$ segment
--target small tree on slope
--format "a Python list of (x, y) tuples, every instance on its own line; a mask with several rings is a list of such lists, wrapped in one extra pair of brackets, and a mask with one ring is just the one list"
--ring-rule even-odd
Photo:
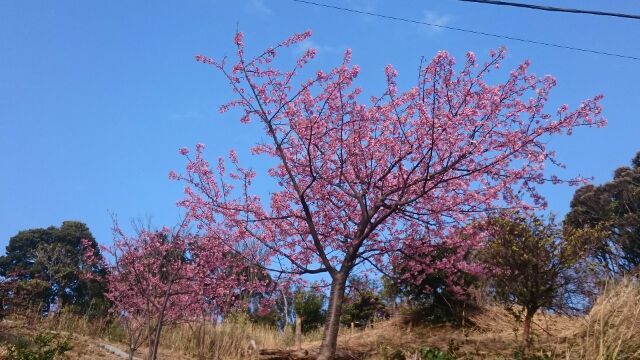
[[(588, 288), (593, 288), (586, 271), (584, 248), (574, 241), (563, 237), (561, 228), (554, 223), (553, 217), (547, 221), (534, 216), (526, 217), (516, 214), (505, 214), (501, 217), (488, 220), (485, 225), (490, 237), (487, 245), (481, 252), (481, 258), (495, 271), (490, 277), (490, 284), (496, 297), (505, 304), (523, 308), (523, 339), (525, 346), (529, 344), (533, 316), (541, 309), (553, 310), (562, 313), (574, 313), (589, 305), (586, 299)], [(518, 311), (513, 314), (519, 315)]]
[[(503, 83), (490, 85), (482, 79), (491, 70), (498, 67), (505, 54), (504, 50), (492, 52), (487, 63), (478, 63), (473, 53), (468, 53), (459, 73), (454, 70), (454, 58), (441, 51), (429, 62), (421, 62), (417, 84), (402, 93), (396, 86), (397, 71), (390, 65), (385, 68), (386, 88), (367, 103), (360, 101), (362, 90), (352, 86), (360, 67), (350, 65), (351, 51), (347, 50), (341, 64), (327, 72), (319, 71), (310, 79), (295, 83), (296, 75), (317, 53), (309, 48), (289, 70), (280, 70), (271, 65), (278, 52), (310, 37), (310, 31), (293, 36), (254, 58), (246, 57), (242, 33), (236, 33), (237, 59), (233, 64), (201, 56), (196, 60), (212, 65), (224, 74), (238, 98), (220, 108), (222, 112), (234, 107), (242, 109), (242, 122), (260, 121), (266, 137), (253, 148), (253, 153), (267, 155), (278, 163), (268, 171), (279, 186), (271, 192), (268, 206), (250, 190), (256, 173), (241, 166), (234, 151), (229, 154), (232, 170), (228, 173), (223, 159), (213, 169), (203, 156), (203, 145), (198, 145), (194, 154), (180, 150), (189, 160), (185, 174), (170, 173), (170, 178), (182, 180), (188, 184), (181, 205), (200, 228), (222, 238), (230, 249), (262, 247), (272, 262), (271, 270), (291, 275), (328, 273), (331, 279), (328, 309), (319, 359), (334, 357), (346, 282), (355, 267), (368, 266), (384, 271), (399, 249), (419, 248), (421, 254), (437, 243), (465, 244), (459, 253), (436, 263), (413, 262), (424, 270), (445, 271), (454, 266), (463, 266), (466, 251), (480, 242), (480, 234), (460, 235), (464, 226), (499, 208), (519, 208), (545, 204), (534, 186), (547, 181), (562, 182), (557, 177), (546, 179), (543, 175), (544, 163), (555, 160), (545, 141), (549, 135), (570, 133), (578, 126), (604, 125), (599, 102), (600, 96), (584, 101), (576, 111), (570, 111), (563, 105), (552, 116), (542, 111), (555, 81), (551, 76), (540, 78), (527, 72), (529, 63), (525, 62), (511, 72)], [(245, 251), (243, 257), (252, 262), (255, 251)]]

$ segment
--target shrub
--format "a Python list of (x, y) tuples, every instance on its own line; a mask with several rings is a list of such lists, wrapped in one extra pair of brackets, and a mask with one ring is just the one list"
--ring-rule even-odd
[(420, 359), (425, 360), (456, 360), (455, 355), (448, 351), (447, 352), (443, 351), (436, 347), (427, 347), (422, 348), (419, 353), (420, 355)]
[(8, 354), (10, 360), (51, 360), (55, 359), (57, 355), (61, 355), (72, 349), (67, 338), (60, 340), (58, 334), (51, 332), (39, 332), (34, 339), (32, 343), (23, 338), (18, 339), (15, 343), (8, 346)]

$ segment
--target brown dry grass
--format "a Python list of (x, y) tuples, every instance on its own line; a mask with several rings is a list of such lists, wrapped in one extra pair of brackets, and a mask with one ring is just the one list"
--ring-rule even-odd
[[(532, 345), (528, 352), (528, 356), (538, 356), (538, 359), (589, 360), (625, 360), (640, 359), (640, 284), (638, 279), (626, 279), (607, 287), (587, 316), (581, 317), (571, 317), (552, 314), (538, 313), (534, 318), (532, 333)], [(433, 326), (409, 327), (399, 322), (390, 321), (378, 324), (371, 329), (360, 330), (351, 335), (349, 330), (343, 331), (339, 341), (341, 347), (355, 350), (360, 353), (367, 353), (366, 359), (384, 359), (386, 354), (399, 349), (410, 359), (420, 349), (426, 347), (436, 347), (443, 350), (451, 349), (458, 359), (514, 359), (515, 352), (522, 348), (521, 327), (509, 312), (499, 307), (488, 307), (469, 316), (473, 327), (461, 328), (447, 325)], [(317, 342), (307, 346), (318, 346)]]
[[(249, 357), (257, 351), (251, 349), (251, 340), (255, 343), (257, 349), (263, 349), (286, 348), (287, 336), (274, 328), (256, 325), (248, 322), (243, 323), (206, 324), (200, 329), (201, 324), (181, 324), (171, 328), (164, 332), (161, 343), (163, 348), (197, 357), (201, 354), (202, 358), (219, 360), (226, 359), (244, 359)], [(202, 336), (203, 347), (198, 347), (198, 334)]]
[[(533, 344), (529, 354), (543, 356), (537, 359), (589, 360), (640, 359), (640, 285), (637, 280), (628, 279), (607, 287), (587, 316), (574, 318), (542, 313), (535, 315), (533, 329)], [(436, 347), (444, 350), (451, 349), (459, 359), (514, 359), (514, 351), (521, 346), (520, 327), (509, 312), (499, 307), (488, 307), (468, 317), (474, 325), (463, 328), (446, 325), (434, 326), (409, 326), (396, 319), (374, 324), (373, 328), (358, 330), (342, 329), (339, 338), (339, 347), (345, 359), (384, 359), (389, 354), (399, 349), (411, 360), (416, 352), (425, 347)], [(258, 349), (290, 349), (292, 344), (292, 334), (245, 322), (218, 325), (207, 324), (199, 330), (199, 324), (183, 324), (166, 329), (162, 341), (161, 359), (181, 360), (196, 359), (199, 355), (205, 359), (239, 359), (256, 358), (256, 351), (249, 351), (249, 344), (253, 339)], [(124, 350), (122, 330), (111, 322), (91, 320), (64, 313), (52, 319), (25, 315), (0, 322), (0, 360), (3, 354), (3, 347), (19, 336), (32, 336), (42, 328), (70, 335), (73, 348), (68, 359), (94, 359), (115, 360), (119, 358), (101, 348), (101, 343), (112, 343)], [(303, 347), (309, 354), (313, 354), (320, 344), (320, 330), (306, 335)], [(203, 346), (198, 347), (197, 334), (202, 334)]]
[(607, 286), (588, 315), (580, 324), (565, 333), (571, 340), (571, 346), (567, 353), (567, 358), (591, 360), (603, 360), (616, 359), (623, 360), (640, 359), (640, 285), (637, 279), (626, 279), (620, 283)]
[[(366, 354), (363, 358), (370, 359), (383, 359), (389, 354), (397, 350), (402, 351), (408, 359), (422, 348), (429, 347), (452, 351), (458, 359), (513, 359), (514, 351), (520, 347), (522, 343), (520, 336), (521, 329), (515, 323), (513, 317), (507, 311), (497, 307), (489, 307), (471, 317), (476, 326), (464, 328), (447, 325), (419, 326), (410, 327), (399, 321), (387, 321), (375, 324), (372, 328), (353, 332), (344, 328), (339, 339), (339, 347), (351, 350), (355, 353)], [(575, 326), (579, 319), (543, 314), (539, 314), (534, 318), (533, 345), (530, 354), (545, 354), (553, 358), (563, 358), (566, 351), (568, 338), (559, 335), (568, 327)], [(314, 342), (305, 345), (310, 348), (317, 347), (320, 342)]]
[[(176, 360), (187, 360), (199, 358), (208, 359), (245, 359), (257, 353), (257, 349), (270, 348), (286, 348), (292, 337), (273, 328), (258, 325), (245, 321), (217, 324), (207, 323), (200, 329), (201, 323), (185, 323), (166, 328), (163, 332), (159, 359)], [(6, 319), (0, 322), (0, 360), (6, 358), (6, 346), (16, 341), (18, 337), (31, 338), (40, 331), (44, 330), (59, 333), (62, 338), (69, 337), (73, 350), (69, 352), (68, 359), (102, 359), (109, 360), (122, 359), (101, 348), (101, 344), (109, 344), (126, 352), (125, 333), (118, 323), (107, 319), (91, 319), (63, 311), (52, 318), (43, 317), (36, 311), (28, 311), (18, 314), (13, 314)], [(134, 355), (143, 359), (147, 349), (143, 345)], [(202, 334), (203, 346), (198, 346), (198, 334)], [(253, 350), (250, 346), (252, 340), (258, 348)]]
[[(121, 358), (114, 355), (100, 347), (98, 340), (77, 334), (62, 333), (61, 336), (68, 339), (72, 347), (70, 351), (66, 353), (67, 359), (84, 359), (115, 360), (122, 360)], [(32, 327), (24, 326), (24, 324), (12, 321), (3, 321), (0, 325), (0, 359), (8, 359), (6, 347), (9, 343), (13, 342), (19, 337), (30, 338), (35, 336), (39, 329)]]

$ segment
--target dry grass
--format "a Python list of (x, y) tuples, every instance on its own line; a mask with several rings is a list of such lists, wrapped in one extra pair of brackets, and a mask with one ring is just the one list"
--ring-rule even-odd
[(8, 318), (11, 322), (24, 325), (26, 328), (52, 331), (66, 333), (71, 333), (94, 338), (99, 338), (117, 342), (124, 341), (125, 337), (124, 330), (115, 322), (112, 319), (104, 317), (91, 318), (86, 316), (80, 316), (72, 312), (68, 312), (63, 309), (56, 316), (48, 317), (43, 317), (39, 311), (35, 310), (29, 310), (11, 314)]
[[(191, 355), (196, 358), (200, 358), (220, 360), (225, 359), (245, 359), (255, 354), (257, 349), (272, 348), (282, 348), (286, 346), (287, 335), (274, 328), (256, 325), (251, 323), (198, 324), (190, 323), (176, 326), (168, 329), (164, 332), (161, 343), (163, 348)], [(253, 349), (252, 343), (257, 348)]]
[[(479, 326), (464, 328), (447, 325), (409, 327), (398, 321), (386, 321), (375, 324), (373, 328), (359, 329), (352, 332), (348, 329), (342, 329), (339, 339), (339, 348), (351, 351), (355, 358), (372, 359), (388, 359), (393, 352), (400, 351), (409, 359), (413, 359), (416, 353), (425, 348), (436, 348), (454, 353), (457, 359), (514, 359), (514, 352), (521, 347), (520, 330), (514, 323), (513, 317), (503, 309), (491, 307), (474, 317)], [(534, 341), (533, 348), (529, 351), (530, 355), (546, 356), (551, 359), (564, 359), (569, 339), (557, 336), (568, 326), (575, 326), (577, 319), (540, 314), (534, 320), (537, 326), (533, 331)], [(319, 346), (320, 341), (306, 343), (304, 347), (310, 350)]]
[(588, 315), (581, 324), (569, 332), (573, 344), (567, 352), (566, 358), (592, 360), (625, 359), (640, 359), (640, 285), (637, 279), (626, 279), (620, 283), (607, 286)]
[[(287, 341), (287, 335), (272, 328), (257, 325), (247, 322), (234, 323), (230, 322), (216, 325), (209, 323), (185, 323), (165, 328), (161, 344), (160, 359), (245, 359), (256, 354), (256, 350), (250, 346), (251, 342), (255, 343), (257, 349), (266, 348), (284, 348)], [(126, 334), (118, 322), (107, 319), (91, 319), (63, 311), (51, 318), (41, 316), (36, 310), (12, 315), (2, 323), (0, 342), (0, 359), (2, 359), (4, 346), (14, 341), (19, 336), (28, 338), (42, 330), (57, 332), (64, 336), (70, 336), (74, 347), (69, 358), (73, 359), (116, 358), (101, 355), (107, 351), (93, 351), (102, 343), (112, 344), (126, 352)], [(146, 350), (143, 346), (135, 355), (143, 359)], [(90, 354), (100, 354), (98, 358)]]
[[(533, 345), (528, 355), (538, 355), (529, 359), (586, 360), (640, 359), (640, 285), (637, 280), (626, 280), (607, 287), (587, 316), (573, 318), (547, 314), (535, 315), (533, 329)], [(338, 348), (358, 359), (386, 359), (388, 355), (399, 349), (409, 360), (423, 347), (435, 347), (454, 352), (458, 359), (514, 359), (514, 351), (521, 346), (521, 327), (506, 310), (498, 307), (489, 307), (468, 317), (474, 325), (462, 328), (447, 325), (410, 327), (398, 320), (376, 323), (372, 328), (355, 330), (341, 329)], [(245, 321), (220, 323), (187, 323), (167, 328), (163, 333), (161, 359), (210, 359), (223, 360), (255, 358), (258, 349), (291, 349), (293, 340), (291, 332), (284, 333), (273, 328), (261, 326)], [(74, 347), (71, 359), (112, 359), (111, 355), (101, 353), (98, 345), (102, 342), (120, 343), (123, 350), (124, 332), (116, 322), (85, 318), (63, 312), (54, 318), (44, 318), (36, 314), (22, 314), (2, 323), (0, 342), (6, 344), (19, 333), (28, 337), (41, 328), (72, 335)], [(303, 347), (311, 353), (320, 345), (321, 334), (319, 330), (305, 335)]]
[[(640, 359), (640, 285), (637, 280), (627, 279), (619, 283), (608, 286), (598, 300), (588, 315), (583, 317), (570, 317), (551, 314), (540, 313), (535, 316), (532, 332), (533, 343), (528, 353), (530, 359), (577, 360), (623, 360)], [(339, 341), (340, 346), (368, 354), (367, 359), (385, 359), (386, 355), (399, 348), (410, 360), (419, 349), (426, 347), (436, 347), (443, 350), (451, 350), (458, 359), (514, 359), (522, 344), (521, 335), (521, 324), (517, 323), (509, 312), (499, 307), (487, 307), (469, 317), (475, 326), (464, 328), (454, 327), (446, 325), (408, 328), (405, 324), (390, 322), (381, 323), (372, 329), (361, 330), (351, 335), (349, 331), (343, 331)]]
[[(123, 360), (107, 351), (100, 346), (100, 341), (94, 338), (90, 338), (79, 334), (61, 333), (61, 337), (68, 340), (72, 348), (65, 355), (66, 359), (86, 359), (109, 360)], [(34, 337), (41, 328), (24, 327), (24, 324), (9, 320), (0, 323), (0, 355), (1, 360), (9, 359), (6, 345), (13, 342), (20, 337), (27, 339)]]

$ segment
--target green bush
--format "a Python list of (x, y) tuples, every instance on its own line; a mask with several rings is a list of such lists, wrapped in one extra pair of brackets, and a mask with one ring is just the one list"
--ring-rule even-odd
[(386, 346), (381, 348), (379, 353), (384, 360), (406, 360), (406, 356), (404, 355), (403, 351), (399, 349), (391, 350), (387, 347)]
[(456, 356), (449, 352), (445, 352), (436, 347), (423, 347), (420, 351), (420, 359), (425, 360), (456, 360)]
[[(451, 350), (452, 347), (450, 343), (450, 350), (443, 351), (436, 347), (431, 347), (427, 346), (422, 348), (416, 352), (413, 350), (409, 352), (409, 358), (413, 359), (418, 358), (422, 360), (456, 360), (457, 358)], [(408, 359), (404, 351), (398, 349), (392, 350), (385, 346), (379, 349), (379, 353), (383, 359), (388, 360), (404, 360)]]
[(550, 355), (544, 354), (527, 354), (525, 350), (523, 348), (519, 348), (514, 351), (513, 355), (513, 359), (516, 360), (550, 360), (552, 359)]
[(37, 334), (32, 343), (23, 338), (19, 338), (16, 342), (8, 346), (8, 354), (10, 360), (54, 360), (57, 355), (62, 355), (71, 349), (68, 339), (60, 340), (58, 334), (51, 332), (41, 332)]

